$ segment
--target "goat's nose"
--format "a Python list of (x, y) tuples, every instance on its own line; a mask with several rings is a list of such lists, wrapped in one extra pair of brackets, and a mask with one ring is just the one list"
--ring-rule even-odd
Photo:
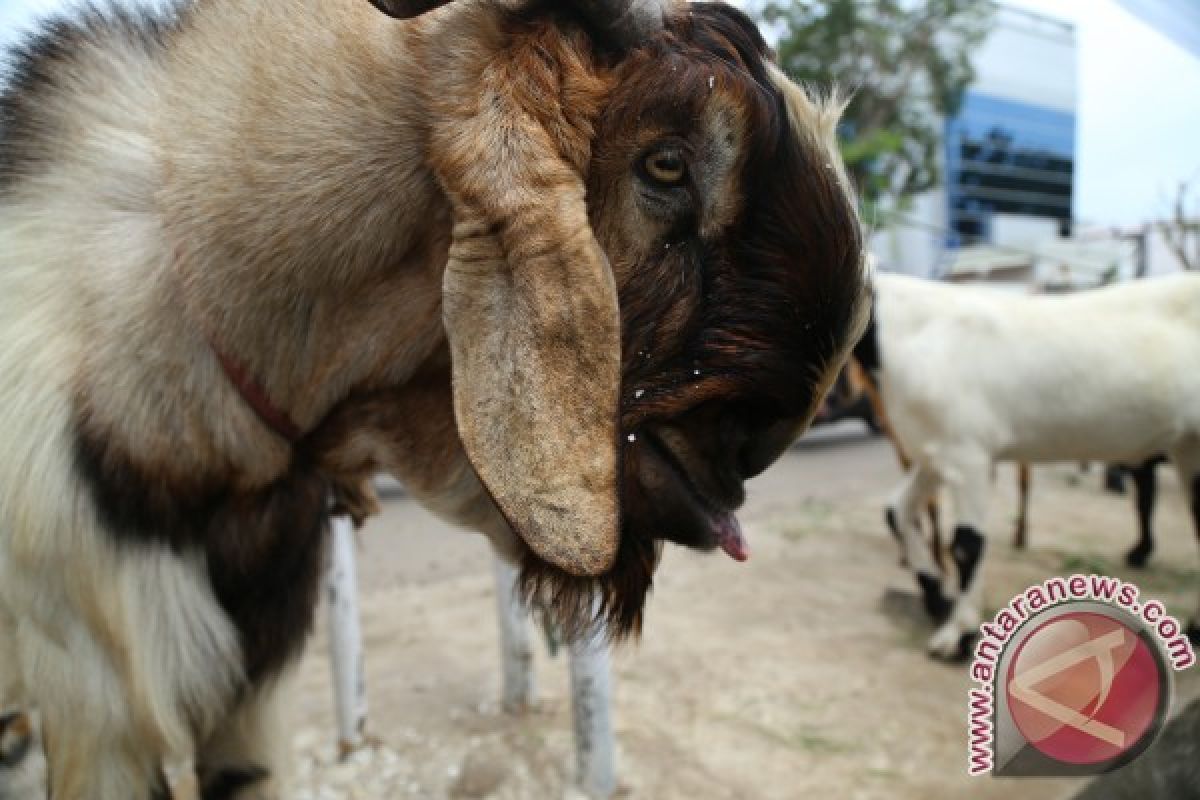
[(798, 434), (802, 421), (798, 418), (784, 418), (746, 427), (741, 443), (736, 450), (738, 471), (743, 479), (748, 479), (761, 473), (776, 460), (792, 443)]

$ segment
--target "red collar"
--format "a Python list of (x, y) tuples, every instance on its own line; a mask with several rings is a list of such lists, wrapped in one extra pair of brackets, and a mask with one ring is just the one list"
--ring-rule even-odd
[(272, 403), (266, 391), (244, 364), (220, 347), (214, 337), (207, 336), (208, 342), (225, 374), (243, 399), (251, 408), (265, 425), (277, 434), (293, 444), (301, 439), (303, 432), (286, 411), (280, 409)]
[(294, 445), (302, 438), (303, 432), (287, 413), (273, 404), (266, 391), (244, 364), (221, 346), (219, 339), (207, 326), (196, 324), (199, 320), (190, 313), (179, 274), (183, 261), (181, 249), (176, 247), (174, 268), (176, 279), (176, 287), (180, 294), (180, 301), (184, 313), (203, 335), (226, 376), (243, 400), (269, 429)]

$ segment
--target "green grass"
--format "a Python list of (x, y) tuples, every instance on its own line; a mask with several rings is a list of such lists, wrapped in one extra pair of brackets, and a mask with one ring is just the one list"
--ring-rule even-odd
[(782, 537), (791, 542), (797, 542), (816, 532), (826, 530), (834, 518), (836, 509), (832, 503), (820, 499), (807, 497), (802, 499), (797, 508), (781, 519), (774, 522), (773, 526)]
[(849, 744), (826, 736), (809, 726), (802, 726), (790, 731), (781, 731), (757, 720), (731, 713), (721, 713), (714, 716), (717, 720), (729, 723), (746, 730), (773, 744), (795, 751), (826, 755), (852, 752), (854, 748)]

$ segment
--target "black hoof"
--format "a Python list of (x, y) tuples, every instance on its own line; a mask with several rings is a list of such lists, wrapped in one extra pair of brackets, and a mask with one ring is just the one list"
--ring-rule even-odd
[(937, 650), (931, 650), (927, 653), (932, 660), (949, 665), (966, 665), (973, 657), (975, 648), (980, 636), (978, 632), (971, 632), (961, 634), (956, 647), (953, 652), (947, 653)]
[(920, 573), (916, 577), (921, 590), (924, 607), (927, 613), (936, 624), (943, 622), (949, 617), (954, 604), (942, 593), (940, 580), (934, 576), (928, 574)]
[(1153, 552), (1153, 546), (1143, 546), (1139, 544), (1130, 550), (1126, 556), (1126, 562), (1129, 567), (1139, 569), (1144, 568)]
[(269, 771), (255, 765), (242, 768), (225, 768), (213, 771), (206, 770), (202, 766), (199, 770), (201, 782), (201, 800), (230, 800), (243, 790), (269, 778)]
[(1194, 620), (1189, 623), (1186, 634), (1191, 644), (1196, 647), (1200, 647), (1200, 623)]
[(958, 664), (965, 664), (972, 658), (974, 650), (980, 635), (977, 631), (961, 634), (958, 645), (958, 649), (954, 657), (951, 661)]

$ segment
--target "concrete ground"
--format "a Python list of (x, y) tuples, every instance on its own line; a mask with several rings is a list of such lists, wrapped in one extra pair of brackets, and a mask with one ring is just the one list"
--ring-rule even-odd
[[(641, 644), (623, 646), (615, 656), (616, 718), (622, 796), (658, 800), (837, 798), (1063, 798), (1080, 788), (1079, 781), (974, 779), (966, 775), (966, 669), (933, 662), (923, 652), (930, 628), (907, 601), (914, 586), (882, 524), (880, 509), (900, 475), (887, 443), (850, 421), (805, 439), (752, 485), (743, 519), (753, 553), (748, 564), (669, 548), (657, 580)], [(539, 655), (540, 707), (518, 718), (498, 710), (499, 667), (490, 553), (481, 538), (446, 527), (400, 495), (388, 496), (385, 512), (362, 532), (360, 561), (371, 731), (381, 744), (344, 764), (334, 764), (327, 645), (322, 625), (300, 670), (291, 710), (301, 798), (555, 798), (575, 796), (565, 659)], [(1133, 580), (1184, 619), (1193, 609), (1200, 577), (1196, 540), (1174, 474), (1161, 469), (1157, 552), (1146, 571), (1127, 570), (1122, 555), (1136, 537), (1131, 499), (1102, 492), (1100, 469), (1082, 475), (1076, 466), (1039, 467), (1034, 473), (1029, 552), (1014, 552), (1010, 542), (1016, 494), (1011, 466), (998, 469), (990, 516), (986, 603), (993, 610), (1024, 587), (1054, 574), (1093, 570)], [(1200, 670), (1178, 675), (1176, 706), (1200, 694)]]

